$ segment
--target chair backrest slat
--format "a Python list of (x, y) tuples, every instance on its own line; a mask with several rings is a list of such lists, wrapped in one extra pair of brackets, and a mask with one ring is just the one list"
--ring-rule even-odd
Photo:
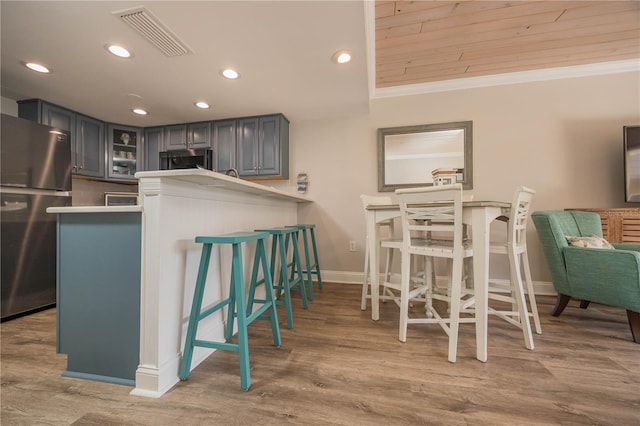
[(514, 194), (511, 205), (511, 210), (509, 219), (508, 242), (519, 246), (526, 245), (526, 231), (531, 209), (532, 200), (535, 193), (533, 189), (522, 186), (517, 188)]
[(409, 249), (415, 246), (414, 239), (419, 238), (431, 237), (432, 233), (437, 232), (439, 237), (451, 240), (455, 249), (462, 249), (463, 232), (462, 223), (462, 185), (458, 184), (406, 189), (396, 190), (400, 205), (403, 239), (404, 246)]

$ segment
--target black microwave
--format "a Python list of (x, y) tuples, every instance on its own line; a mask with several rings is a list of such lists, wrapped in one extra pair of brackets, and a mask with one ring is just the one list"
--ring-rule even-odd
[(163, 170), (183, 169), (196, 168), (202, 168), (210, 170), (213, 170), (213, 157), (211, 149), (186, 149), (182, 150), (179, 150), (160, 152), (160, 169)]

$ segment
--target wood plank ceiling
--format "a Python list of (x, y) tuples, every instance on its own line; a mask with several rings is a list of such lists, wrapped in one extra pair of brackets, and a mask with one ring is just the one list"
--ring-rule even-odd
[(640, 58), (640, 1), (509, 1), (377, 1), (375, 9), (376, 37), (376, 84), (378, 88), (496, 74)]

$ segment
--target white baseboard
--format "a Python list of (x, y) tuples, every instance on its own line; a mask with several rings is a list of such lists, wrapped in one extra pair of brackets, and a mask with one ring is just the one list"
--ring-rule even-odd
[[(321, 272), (323, 281), (336, 283), (361, 285), (364, 278), (363, 272), (345, 271), (340, 271), (322, 270)], [(536, 295), (550, 295), (555, 296), (557, 293), (554, 288), (552, 282), (544, 281), (534, 281), (533, 284)], [(490, 281), (498, 283), (503, 283), (508, 284), (508, 280), (504, 279), (498, 279), (490, 278)]]

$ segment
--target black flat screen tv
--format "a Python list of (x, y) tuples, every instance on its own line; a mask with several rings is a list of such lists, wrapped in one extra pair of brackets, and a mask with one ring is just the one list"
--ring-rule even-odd
[(625, 202), (640, 202), (640, 125), (623, 126), (624, 152), (624, 167), (625, 189)]

